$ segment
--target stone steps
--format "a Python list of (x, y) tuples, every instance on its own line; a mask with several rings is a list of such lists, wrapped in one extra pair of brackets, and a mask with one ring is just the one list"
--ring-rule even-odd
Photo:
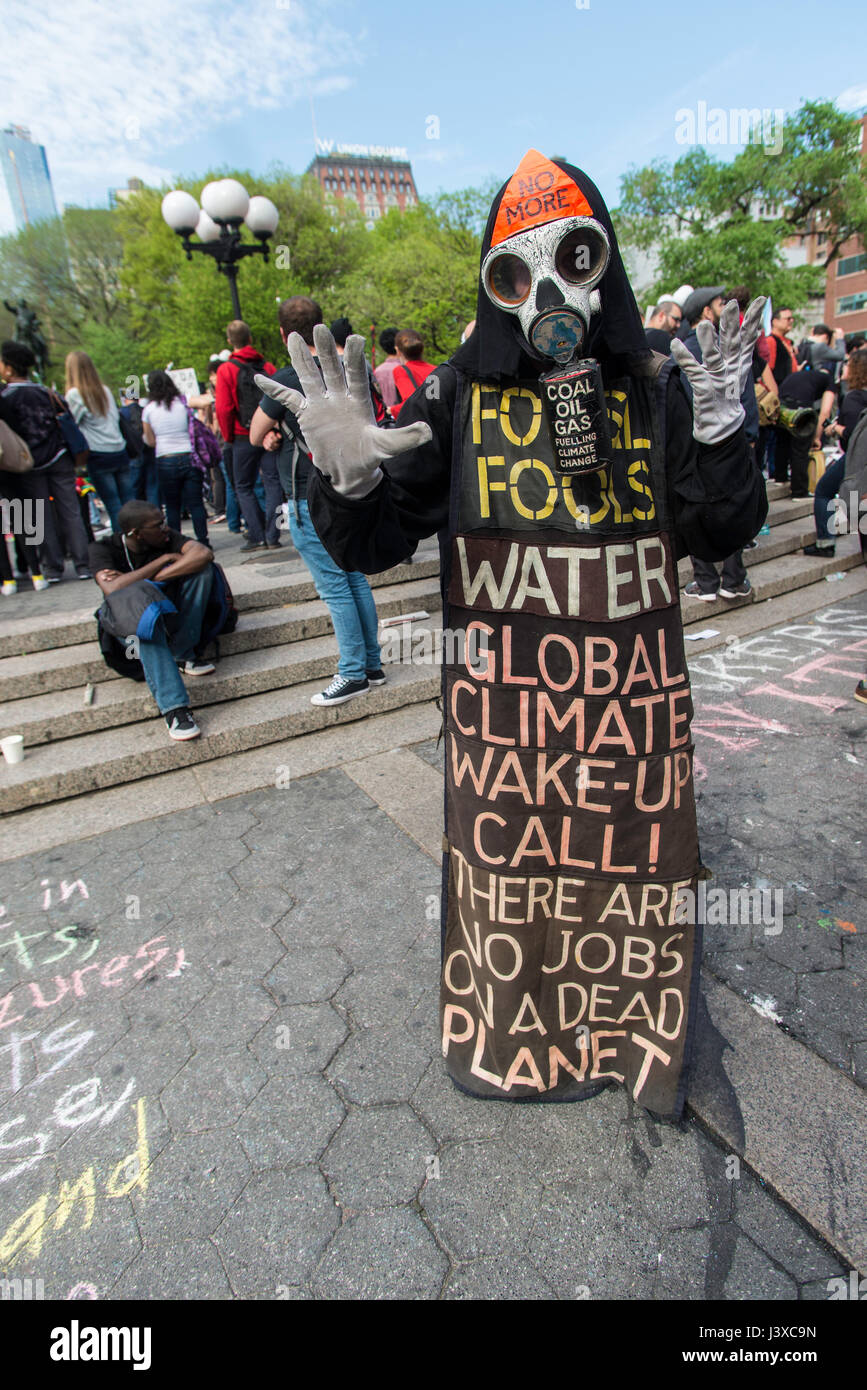
[(438, 667), (393, 665), (388, 668), (388, 684), (343, 705), (323, 708), (310, 705), (311, 697), (323, 687), (321, 679), (213, 705), (194, 705), (203, 736), (185, 743), (169, 740), (164, 721), (153, 713), (141, 721), (29, 748), (23, 763), (4, 767), (0, 785), (0, 812), (8, 813), (68, 798), (237, 753), (436, 698), (441, 687)]
[[(102, 600), (95, 584), (88, 586), (87, 603), (77, 612), (60, 615), (53, 613), (16, 617), (4, 622), (0, 639), (0, 658), (43, 652), (80, 644), (92, 640), (94, 631), (94, 613)], [(239, 613), (318, 601), (314, 584), (302, 561), (236, 566), (226, 571)], [(373, 589), (380, 589), (436, 577), (439, 572), (439, 549), (427, 542), (417, 552), (412, 564), (398, 566), (368, 578)]]
[[(6, 702), (38, 694), (122, 678), (105, 665), (94, 637), (95, 626), (91, 619), (87, 641), (46, 652), (41, 651), (0, 659), (0, 700)], [(301, 641), (331, 633), (332, 625), (325, 605), (317, 599), (295, 605), (253, 610), (242, 614), (235, 632), (220, 638), (221, 659), (246, 651)], [(376, 592), (377, 611), (382, 618), (423, 609), (435, 614), (441, 606), (438, 577), (379, 587)]]
[[(220, 641), (221, 659), (215, 674), (187, 682), (203, 737), (186, 743), (171, 742), (145, 685), (122, 680), (104, 665), (94, 638), (93, 611), (34, 616), (5, 625), (0, 650), (0, 731), (23, 733), (27, 754), (22, 765), (0, 767), (0, 811), (14, 813), (205, 764), (231, 767), (232, 756), (251, 758), (261, 749), (265, 781), (270, 777), (267, 747), (311, 734), (327, 739), (333, 726), (380, 717), (431, 700), (439, 694), (439, 666), (388, 666), (389, 684), (345, 705), (323, 710), (309, 702), (336, 667), (336, 646), (326, 606), (315, 597), (311, 579), (296, 556), (233, 565), (228, 572), (241, 615), (237, 630)], [(771, 484), (770, 530), (746, 556), (753, 592), (742, 600), (704, 602), (682, 599), (683, 626), (731, 625), (738, 613), (786, 594), (807, 613), (835, 599), (825, 579), (842, 571), (859, 587), (860, 555), (856, 537), (841, 538), (835, 557), (820, 561), (801, 555), (801, 547), (813, 538), (812, 500), (781, 500)], [(430, 628), (440, 627), (438, 549), (427, 541), (413, 561), (371, 578), (381, 619), (423, 609), (431, 615)], [(692, 578), (690, 562), (682, 560), (678, 575), (681, 588)], [(94, 685), (93, 704), (83, 704), (86, 684)]]

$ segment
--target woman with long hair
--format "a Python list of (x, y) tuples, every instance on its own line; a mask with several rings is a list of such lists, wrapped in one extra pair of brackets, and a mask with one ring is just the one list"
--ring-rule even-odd
[(196, 539), (204, 544), (208, 544), (207, 522), (203, 497), (203, 473), (193, 465), (190, 445), (188, 409), (173, 380), (166, 371), (158, 370), (148, 374), (148, 403), (143, 410), (142, 419), (145, 442), (155, 449), (160, 490), (169, 526), (176, 531), (181, 531), (181, 510), (188, 510), (193, 523)]
[(65, 363), (65, 392), (68, 405), (89, 446), (88, 474), (108, 512), (113, 530), (117, 530), (119, 512), (122, 505), (134, 497), (130, 461), (120, 429), (118, 407), (109, 389), (101, 380), (92, 359), (84, 351), (76, 350), (67, 355)]

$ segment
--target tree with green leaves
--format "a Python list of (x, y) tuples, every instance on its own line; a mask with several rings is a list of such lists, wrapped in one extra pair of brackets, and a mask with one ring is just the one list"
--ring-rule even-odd
[(84, 347), (94, 359), (100, 372), (111, 382), (125, 369), (131, 371), (136, 351), (120, 286), (123, 244), (115, 214), (108, 210), (68, 207), (61, 218), (36, 224), (0, 240), (0, 299), (24, 299), (37, 310), (48, 343), (50, 359), (49, 378), (62, 384), (64, 357), (69, 350)]
[[(781, 146), (777, 152), (760, 143), (750, 143), (728, 164), (714, 158), (702, 147), (693, 148), (673, 164), (663, 159), (630, 171), (621, 180), (621, 202), (614, 215), (624, 246), (658, 254), (658, 273), (650, 290), (655, 294), (685, 281), (693, 284), (746, 283), (754, 293), (770, 293), (773, 299), (797, 309), (823, 290), (825, 269), (849, 236), (867, 236), (867, 191), (860, 145), (860, 122), (826, 102), (807, 102), (784, 121)], [(782, 251), (787, 238), (824, 232), (826, 243), (821, 264), (789, 267)]]
[[(368, 232), (356, 201), (325, 196), (316, 180), (275, 167), (262, 179), (244, 170), (222, 170), (179, 184), (199, 199), (205, 182), (229, 175), (271, 198), (281, 214), (267, 263), (259, 256), (245, 258), (238, 273), (241, 307), (257, 347), (276, 363), (286, 360), (275, 313), (279, 302), (294, 294), (308, 294), (321, 304), (326, 322), (346, 314), (365, 336), (371, 323), (415, 328), (425, 339), (426, 353), (437, 361), (451, 354), (467, 321), (475, 315), (481, 233), (494, 190), (486, 187), (445, 194), (400, 213), (394, 208)], [(70, 348), (82, 348), (92, 356), (103, 378), (116, 389), (160, 366), (193, 367), (203, 380), (209, 356), (225, 347), (225, 326), (233, 316), (228, 285), (209, 258), (196, 254), (187, 261), (179, 238), (161, 218), (162, 190), (142, 188), (110, 211), (69, 209), (61, 221), (43, 224), (0, 242), (0, 290), (10, 299), (25, 298), (37, 309), (49, 340), (55, 378), (62, 383), (62, 359)]]

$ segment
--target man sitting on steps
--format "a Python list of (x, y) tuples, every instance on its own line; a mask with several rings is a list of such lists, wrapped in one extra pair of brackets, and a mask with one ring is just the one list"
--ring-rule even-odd
[(150, 641), (138, 636), (135, 653), (141, 661), (147, 684), (167, 725), (171, 739), (186, 740), (200, 736), (181, 673), (194, 677), (213, 673), (215, 666), (195, 656), (213, 580), (213, 552), (206, 546), (169, 528), (160, 509), (147, 502), (132, 500), (119, 509), (119, 529), (104, 540), (89, 545), (90, 569), (99, 587), (107, 597), (143, 579), (159, 584), (178, 612), (158, 616)]

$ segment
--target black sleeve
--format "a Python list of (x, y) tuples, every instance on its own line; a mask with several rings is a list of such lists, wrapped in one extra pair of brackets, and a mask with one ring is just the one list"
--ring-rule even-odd
[(699, 443), (693, 437), (692, 409), (678, 374), (673, 372), (668, 383), (666, 402), (666, 462), (669, 485), (669, 501), (676, 534), (678, 559), (686, 553), (708, 561), (719, 561), (738, 550), (757, 535), (767, 516), (768, 508), (765, 481), (746, 439), (743, 426), (722, 442), (712, 446)]
[(330, 555), (344, 570), (375, 574), (400, 563), (415, 549), (419, 541), (438, 532), (447, 524), (451, 470), (453, 420), (456, 396), (456, 376), (453, 368), (444, 364), (426, 379), (425, 388), (417, 392), (401, 411), (400, 427), (422, 420), (430, 425), (433, 437), (429, 443), (388, 460), (382, 466), (384, 477), (376, 489), (365, 498), (353, 500), (340, 496), (316, 468), (311, 468), (307, 486), (307, 500), (313, 524)]
[(92, 575), (96, 575), (99, 571), (107, 569), (117, 570), (118, 563), (109, 546), (101, 542), (95, 541), (89, 543), (88, 552), (88, 567)]

